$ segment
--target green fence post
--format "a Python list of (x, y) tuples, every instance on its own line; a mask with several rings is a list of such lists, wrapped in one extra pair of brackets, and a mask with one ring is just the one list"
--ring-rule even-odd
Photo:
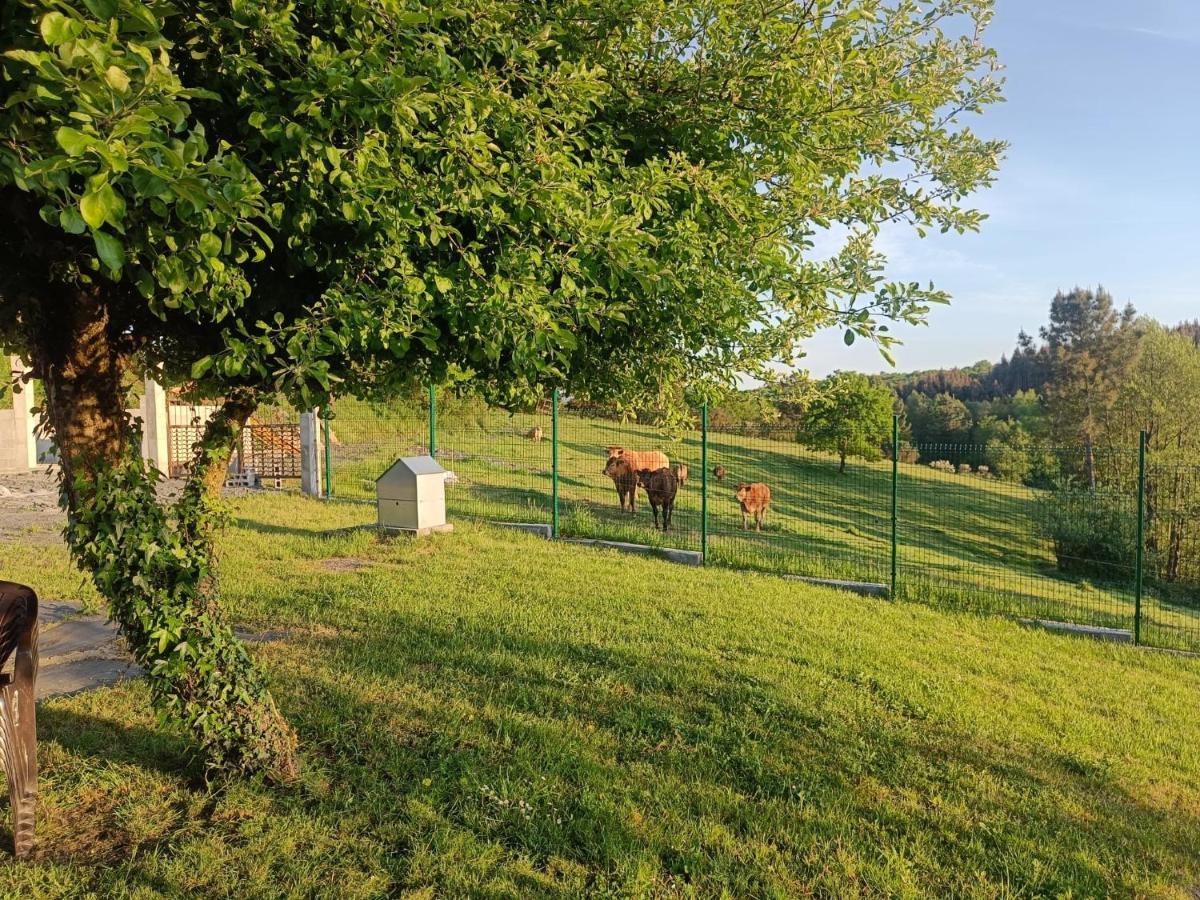
[(702, 559), (706, 561), (708, 554), (708, 478), (709, 474), (708, 457), (708, 405), (706, 401), (701, 408), (701, 437), (702, 443), (701, 470), (701, 549)]
[(893, 416), (892, 447), (891, 516), (890, 598), (894, 600), (897, 595), (898, 551), (898, 499), (899, 427), (900, 418), (898, 414)]
[(1143, 556), (1145, 512), (1146, 464), (1147, 432), (1142, 430), (1139, 437), (1138, 482), (1138, 500), (1135, 559), (1135, 600), (1133, 641), (1135, 645), (1140, 644), (1141, 636), (1142, 603), (1143, 593)]
[(332, 498), (333, 484), (330, 419), (333, 411), (327, 406), (323, 410), (322, 418), (323, 422), (324, 479), (325, 499)]
[(551, 534), (552, 538), (557, 538), (559, 534), (559, 399), (559, 392), (556, 387), (552, 393), (552, 513)]
[(436, 401), (436, 389), (432, 381), (428, 386), (429, 420), (429, 455), (436, 458), (437, 448), (437, 424)]

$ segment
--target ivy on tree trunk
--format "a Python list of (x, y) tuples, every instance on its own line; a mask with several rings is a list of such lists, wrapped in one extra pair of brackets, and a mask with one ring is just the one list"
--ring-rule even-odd
[(47, 415), (55, 433), (62, 467), (62, 499), (69, 515), (65, 536), (75, 562), (90, 573), (139, 666), (144, 668), (156, 706), (188, 730), (214, 768), (248, 773), (261, 772), (278, 781), (292, 780), (297, 774), (296, 736), (273, 702), (264, 677), (223, 615), (218, 598), (213, 536), (220, 516), (216, 498), (236, 436), (254, 406), (252, 394), (235, 392), (211, 418), (197, 447), (192, 469), (181, 496), (171, 508), (158, 502), (156, 488), (160, 476), (141, 461), (139, 428), (126, 420), (121, 395), (121, 358), (112, 345), (103, 305), (79, 294), (70, 305), (68, 354), (42, 360), (47, 392)]

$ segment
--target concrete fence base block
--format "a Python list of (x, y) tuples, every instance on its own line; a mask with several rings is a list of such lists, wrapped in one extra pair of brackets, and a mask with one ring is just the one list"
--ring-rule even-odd
[(828, 587), (851, 592), (866, 596), (887, 597), (889, 593), (889, 589), (887, 585), (875, 583), (830, 579), (786, 574), (781, 577), (787, 580), (796, 581), (819, 586)]
[(703, 564), (703, 557), (700, 552), (669, 548), (661, 548), (624, 542), (594, 539), (571, 538), (564, 540), (568, 543), (593, 546), (642, 555), (655, 556), (678, 564), (698, 566)]
[(376, 527), (380, 533), (386, 536), (399, 536), (422, 537), (434, 534), (452, 533), (455, 526), (451, 523), (411, 529), (400, 528), (378, 525)]
[(544, 538), (548, 540), (552, 538), (552, 526), (547, 524), (533, 523), (505, 522), (497, 522), (496, 525), (500, 527), (527, 532)]
[(1120, 642), (1132, 642), (1133, 636), (1130, 630), (1106, 627), (1061, 622), (1050, 620), (1027, 618), (1018, 619), (1022, 624), (1042, 628), (1050, 631), (1087, 637), (1100, 640)]

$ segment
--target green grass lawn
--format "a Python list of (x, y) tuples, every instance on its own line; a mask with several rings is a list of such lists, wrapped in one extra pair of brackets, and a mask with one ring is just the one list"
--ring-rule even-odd
[[(254, 782), (208, 783), (181, 738), (155, 721), (140, 682), (40, 705), (40, 857), (30, 864), (0, 863), (0, 896), (680, 896), (1186, 896), (1200, 879), (1200, 663), (1195, 659), (1044, 633), (1003, 618), (869, 599), (720, 567), (698, 569), (555, 543), (470, 523), (431, 539), (381, 539), (367, 530), (334, 531), (370, 521), (371, 507), (263, 494), (238, 500), (222, 545), (223, 586), (232, 616), (251, 629), (286, 629), (285, 638), (253, 649), (270, 671), (276, 697), (301, 734), (306, 764), (301, 785), (274, 791)], [(4, 577), (33, 583), (48, 599), (81, 593), (60, 546), (0, 543)]]
[[(1134, 574), (1131, 567), (1112, 567), (1103, 578), (1086, 579), (1059, 573), (1051, 544), (1038, 534), (1038, 492), (996, 479), (934, 471), (925, 462), (901, 465), (898, 489), (898, 595), (955, 608), (1132, 629), (1134, 610)], [(778, 432), (771, 436), (710, 434), (709, 467), (724, 466), (728, 477), (709, 486), (709, 560), (740, 568), (888, 584), (890, 580), (891, 463), (851, 461), (842, 475), (834, 458), (804, 449)], [(701, 446), (698, 432), (671, 438), (652, 427), (565, 414), (560, 417), (560, 525), (565, 536), (594, 537), (699, 550), (701, 543), (700, 483)], [(446, 496), (451, 515), (503, 521), (550, 522), (551, 512), (551, 422), (548, 413), (510, 415), (470, 404), (446, 405), (438, 419), (438, 458), (460, 478)], [(397, 456), (428, 452), (428, 419), (424, 415), (390, 416), (385, 409), (343, 400), (334, 419), (333, 488), (343, 498), (374, 499), (374, 480)], [(655, 533), (643, 494), (636, 517), (621, 513), (611, 481), (602, 474), (607, 445), (662, 450), (690, 467), (692, 478), (679, 494), (672, 534)], [(1143, 640), (1155, 646), (1200, 650), (1200, 594), (1167, 602), (1149, 590), (1143, 604)], [(737, 481), (762, 481), (772, 487), (773, 503), (762, 534), (743, 531), (734, 491)], [(543, 428), (544, 441), (534, 444), (525, 435), (535, 426)]]

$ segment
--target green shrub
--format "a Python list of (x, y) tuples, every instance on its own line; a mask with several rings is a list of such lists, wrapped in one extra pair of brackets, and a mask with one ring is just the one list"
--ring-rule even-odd
[(1134, 566), (1136, 549), (1136, 508), (1126, 497), (1061, 483), (1041, 497), (1038, 504), (1038, 525), (1041, 536), (1053, 543), (1058, 570), (1073, 574), (1096, 576), (1108, 580), (1124, 576)]

